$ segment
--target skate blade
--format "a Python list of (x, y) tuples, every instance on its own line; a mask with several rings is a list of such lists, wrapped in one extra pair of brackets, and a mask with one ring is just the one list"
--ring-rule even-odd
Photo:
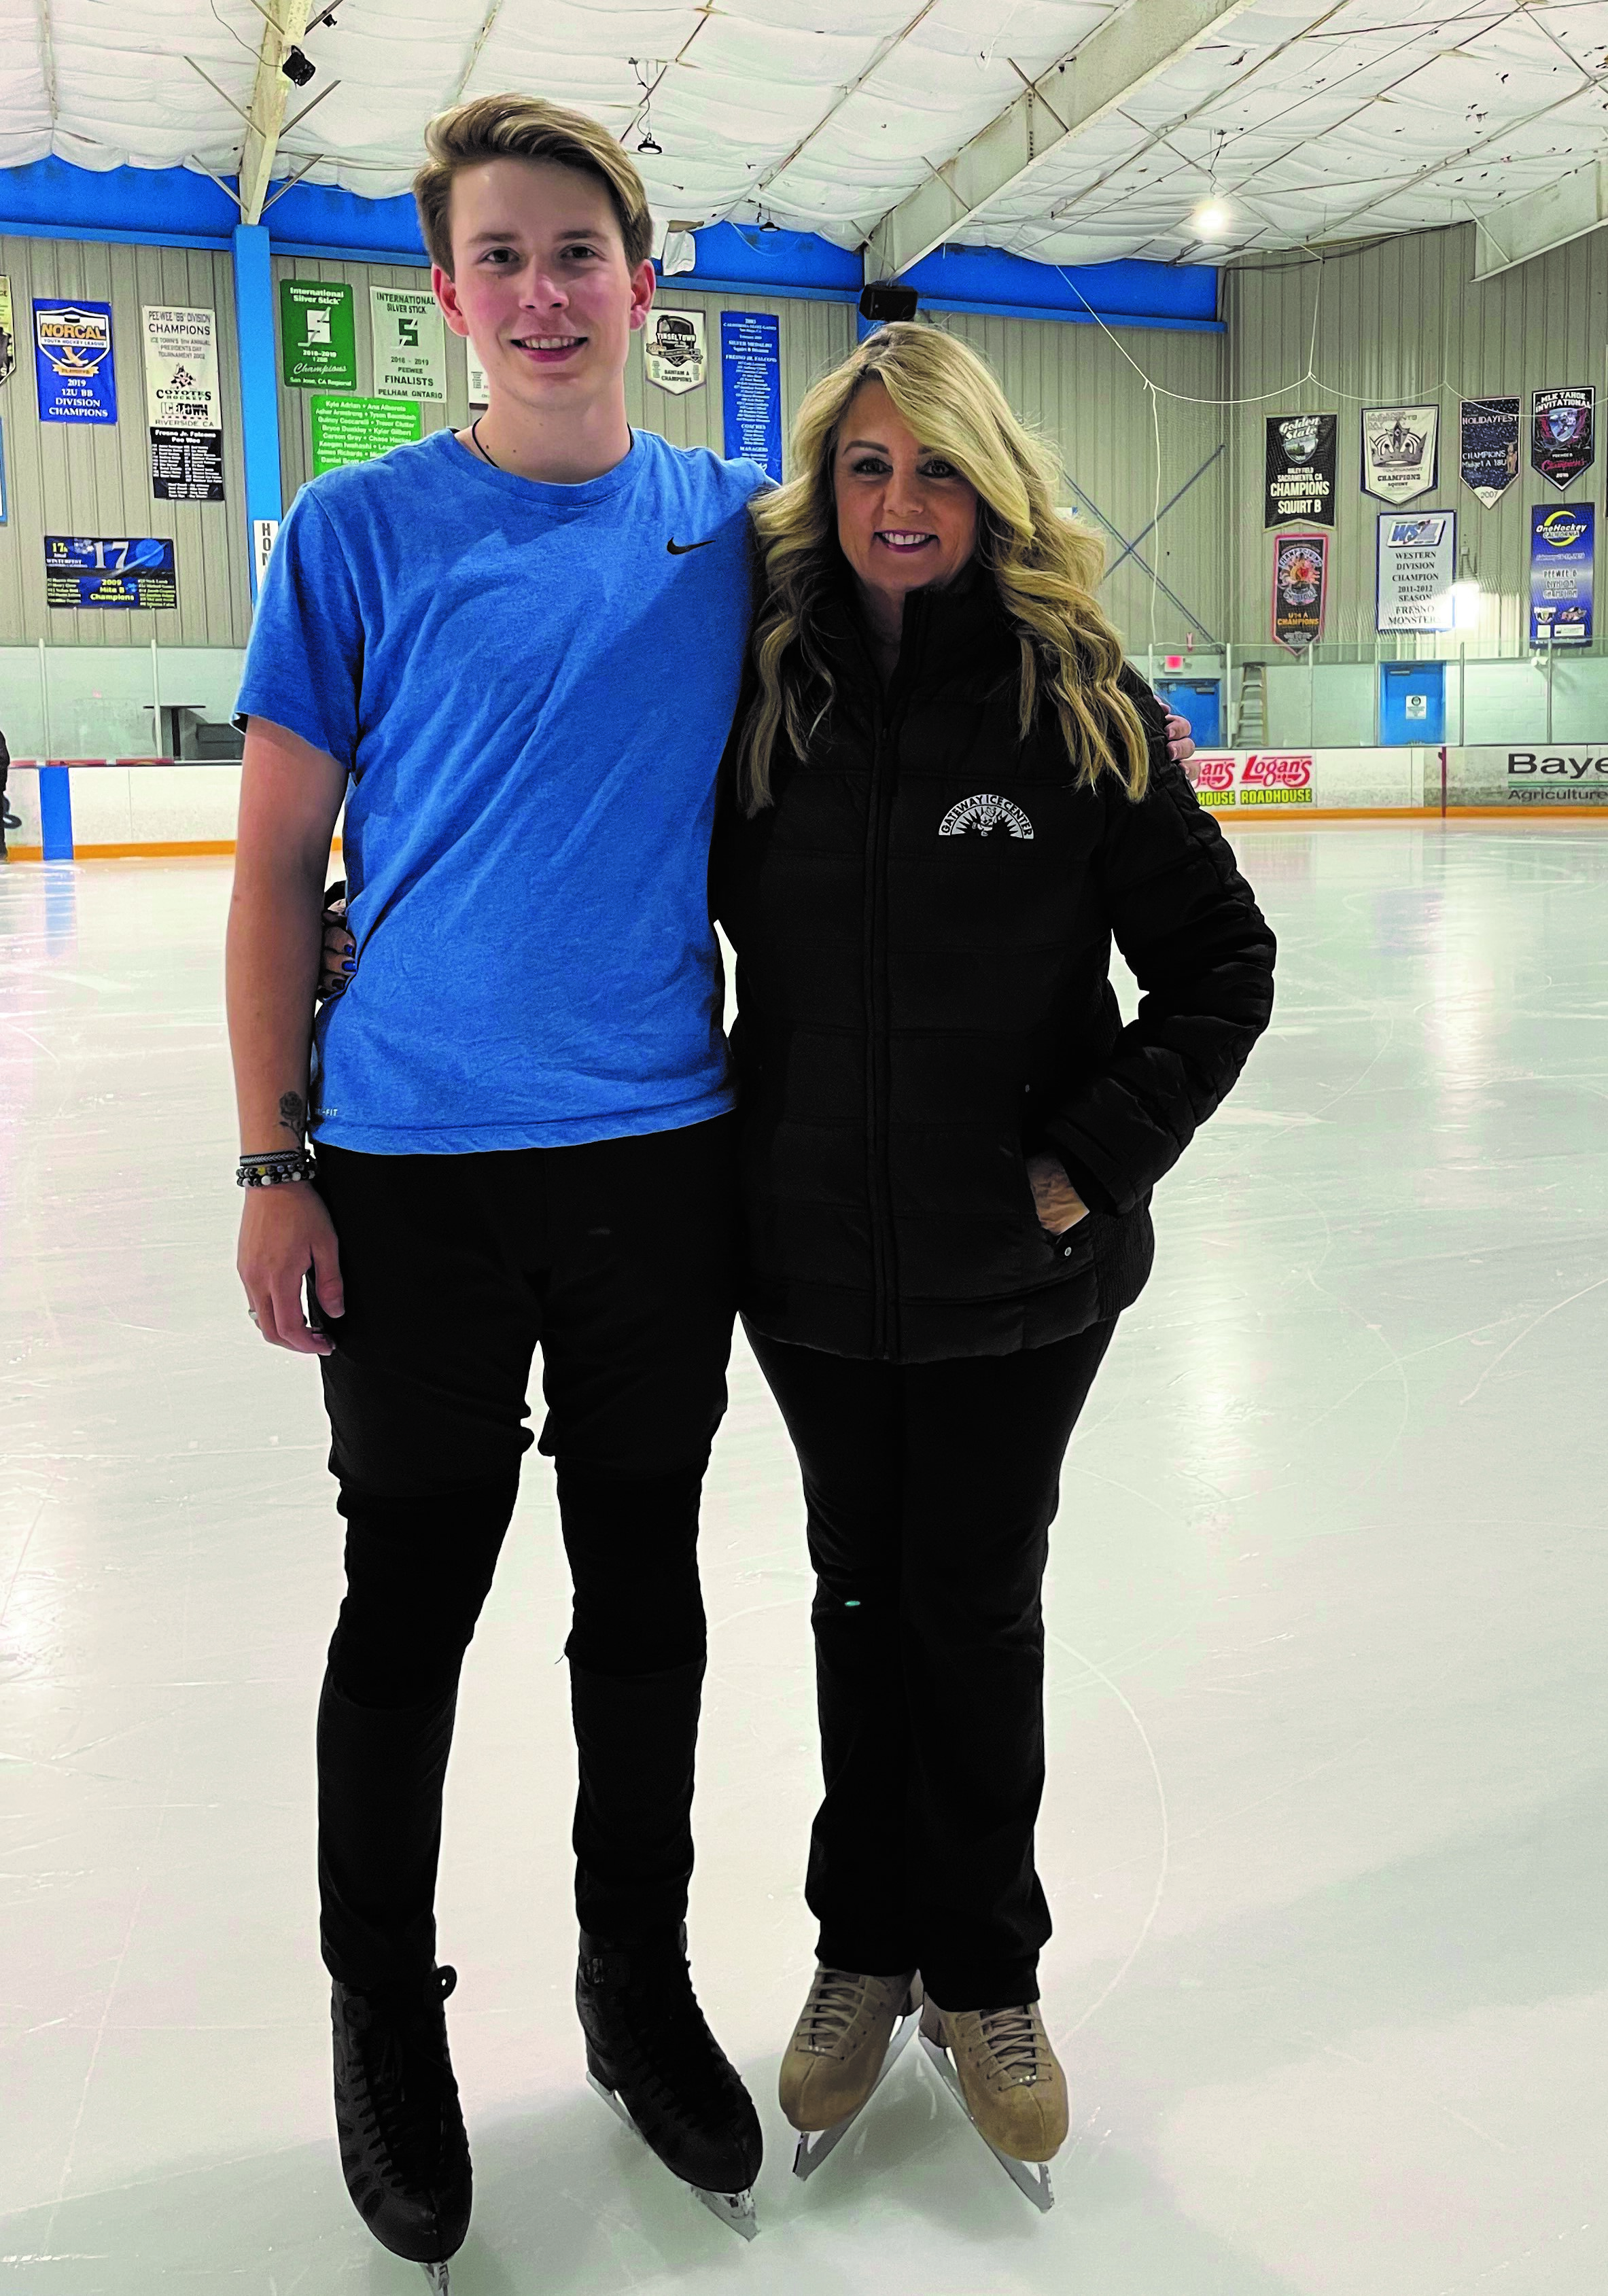
[(919, 2022), (921, 2012), (918, 2006), (896, 2021), (883, 2062), (876, 2080), (859, 2108), (824, 2132), (799, 2132), (792, 2171), (800, 2181), (807, 2180), (825, 2161), (856, 2125), (885, 2081), (907, 2045)]
[(449, 2272), (447, 2262), (423, 2263), (421, 2267), (432, 2291), (438, 2292), (438, 2296), (449, 2296)]
[[(688, 2185), (685, 2188), (719, 2221), (747, 2242), (756, 2238), (759, 2227), (751, 2188), (734, 2194), (721, 2194)], [(608, 2088), (588, 2070), (587, 2083), (631, 2133), (646, 2144), (639, 2128), (617, 2093)]]
[(937, 2045), (923, 2032), (921, 2042), (928, 2058), (969, 2124), (1012, 2181), (1036, 2209), (1046, 2214), (1055, 2205), (1048, 2163), (1026, 2163), (1003, 2152), (988, 2139), (973, 2120), (948, 2051)]

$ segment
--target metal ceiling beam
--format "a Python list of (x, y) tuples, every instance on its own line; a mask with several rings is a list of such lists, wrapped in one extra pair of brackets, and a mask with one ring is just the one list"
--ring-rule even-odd
[(1026, 87), (1012, 104), (880, 220), (874, 231), (867, 253), (868, 277), (893, 278), (946, 242), (1006, 190), (1013, 187), (1053, 155), (1063, 156), (1074, 141), (1118, 109), (1124, 100), (1184, 59), (1252, 4), (1252, 0), (1131, 0), (1063, 59)]
[(308, 0), (257, 0), (264, 18), (261, 45), (248, 112), (248, 124), (239, 167), (239, 203), (242, 223), (252, 226), (260, 220), (282, 129), (291, 85), (281, 70), (286, 51), (304, 39), (311, 9)]

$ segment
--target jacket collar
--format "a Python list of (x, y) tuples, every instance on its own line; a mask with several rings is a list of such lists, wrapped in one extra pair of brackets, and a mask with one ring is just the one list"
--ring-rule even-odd
[[(945, 588), (933, 586), (908, 594), (905, 601), (900, 659), (895, 682), (901, 690), (918, 690), (953, 684), (989, 686), (1014, 671), (1017, 660), (1016, 637), (987, 572), (973, 564)], [(849, 687), (873, 686), (874, 681), (854, 579), (845, 562), (841, 562), (839, 577), (823, 607), (821, 636), (835, 668)]]

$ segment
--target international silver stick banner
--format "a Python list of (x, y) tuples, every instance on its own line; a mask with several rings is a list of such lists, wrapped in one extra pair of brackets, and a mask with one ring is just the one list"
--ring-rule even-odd
[(1405, 502), (1433, 488), (1437, 483), (1438, 408), (1434, 406), (1397, 406), (1364, 408), (1361, 416), (1362, 491), (1390, 503)]
[(708, 377), (704, 314), (701, 311), (655, 308), (651, 314), (644, 342), (644, 368), (647, 380), (669, 394), (680, 395), (703, 386)]
[(143, 306), (144, 365), (153, 499), (217, 503), (225, 498), (222, 458), (222, 424), (214, 311), (207, 308)]
[(432, 292), (371, 285), (371, 314), (373, 356), (373, 395), (381, 398), (444, 401), (447, 394), (445, 324)]

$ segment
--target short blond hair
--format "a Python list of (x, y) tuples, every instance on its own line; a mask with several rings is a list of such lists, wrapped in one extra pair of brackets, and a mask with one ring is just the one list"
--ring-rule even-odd
[(413, 186), (424, 243), (432, 261), (450, 276), (453, 269), (450, 234), (450, 191), (455, 176), (468, 167), (507, 157), (554, 163), (600, 178), (609, 193), (619, 223), (628, 264), (634, 271), (652, 252), (653, 228), (645, 186), (630, 157), (606, 128), (582, 112), (538, 97), (508, 92), (475, 98), (432, 118), (424, 132), (428, 160), (415, 176)]

